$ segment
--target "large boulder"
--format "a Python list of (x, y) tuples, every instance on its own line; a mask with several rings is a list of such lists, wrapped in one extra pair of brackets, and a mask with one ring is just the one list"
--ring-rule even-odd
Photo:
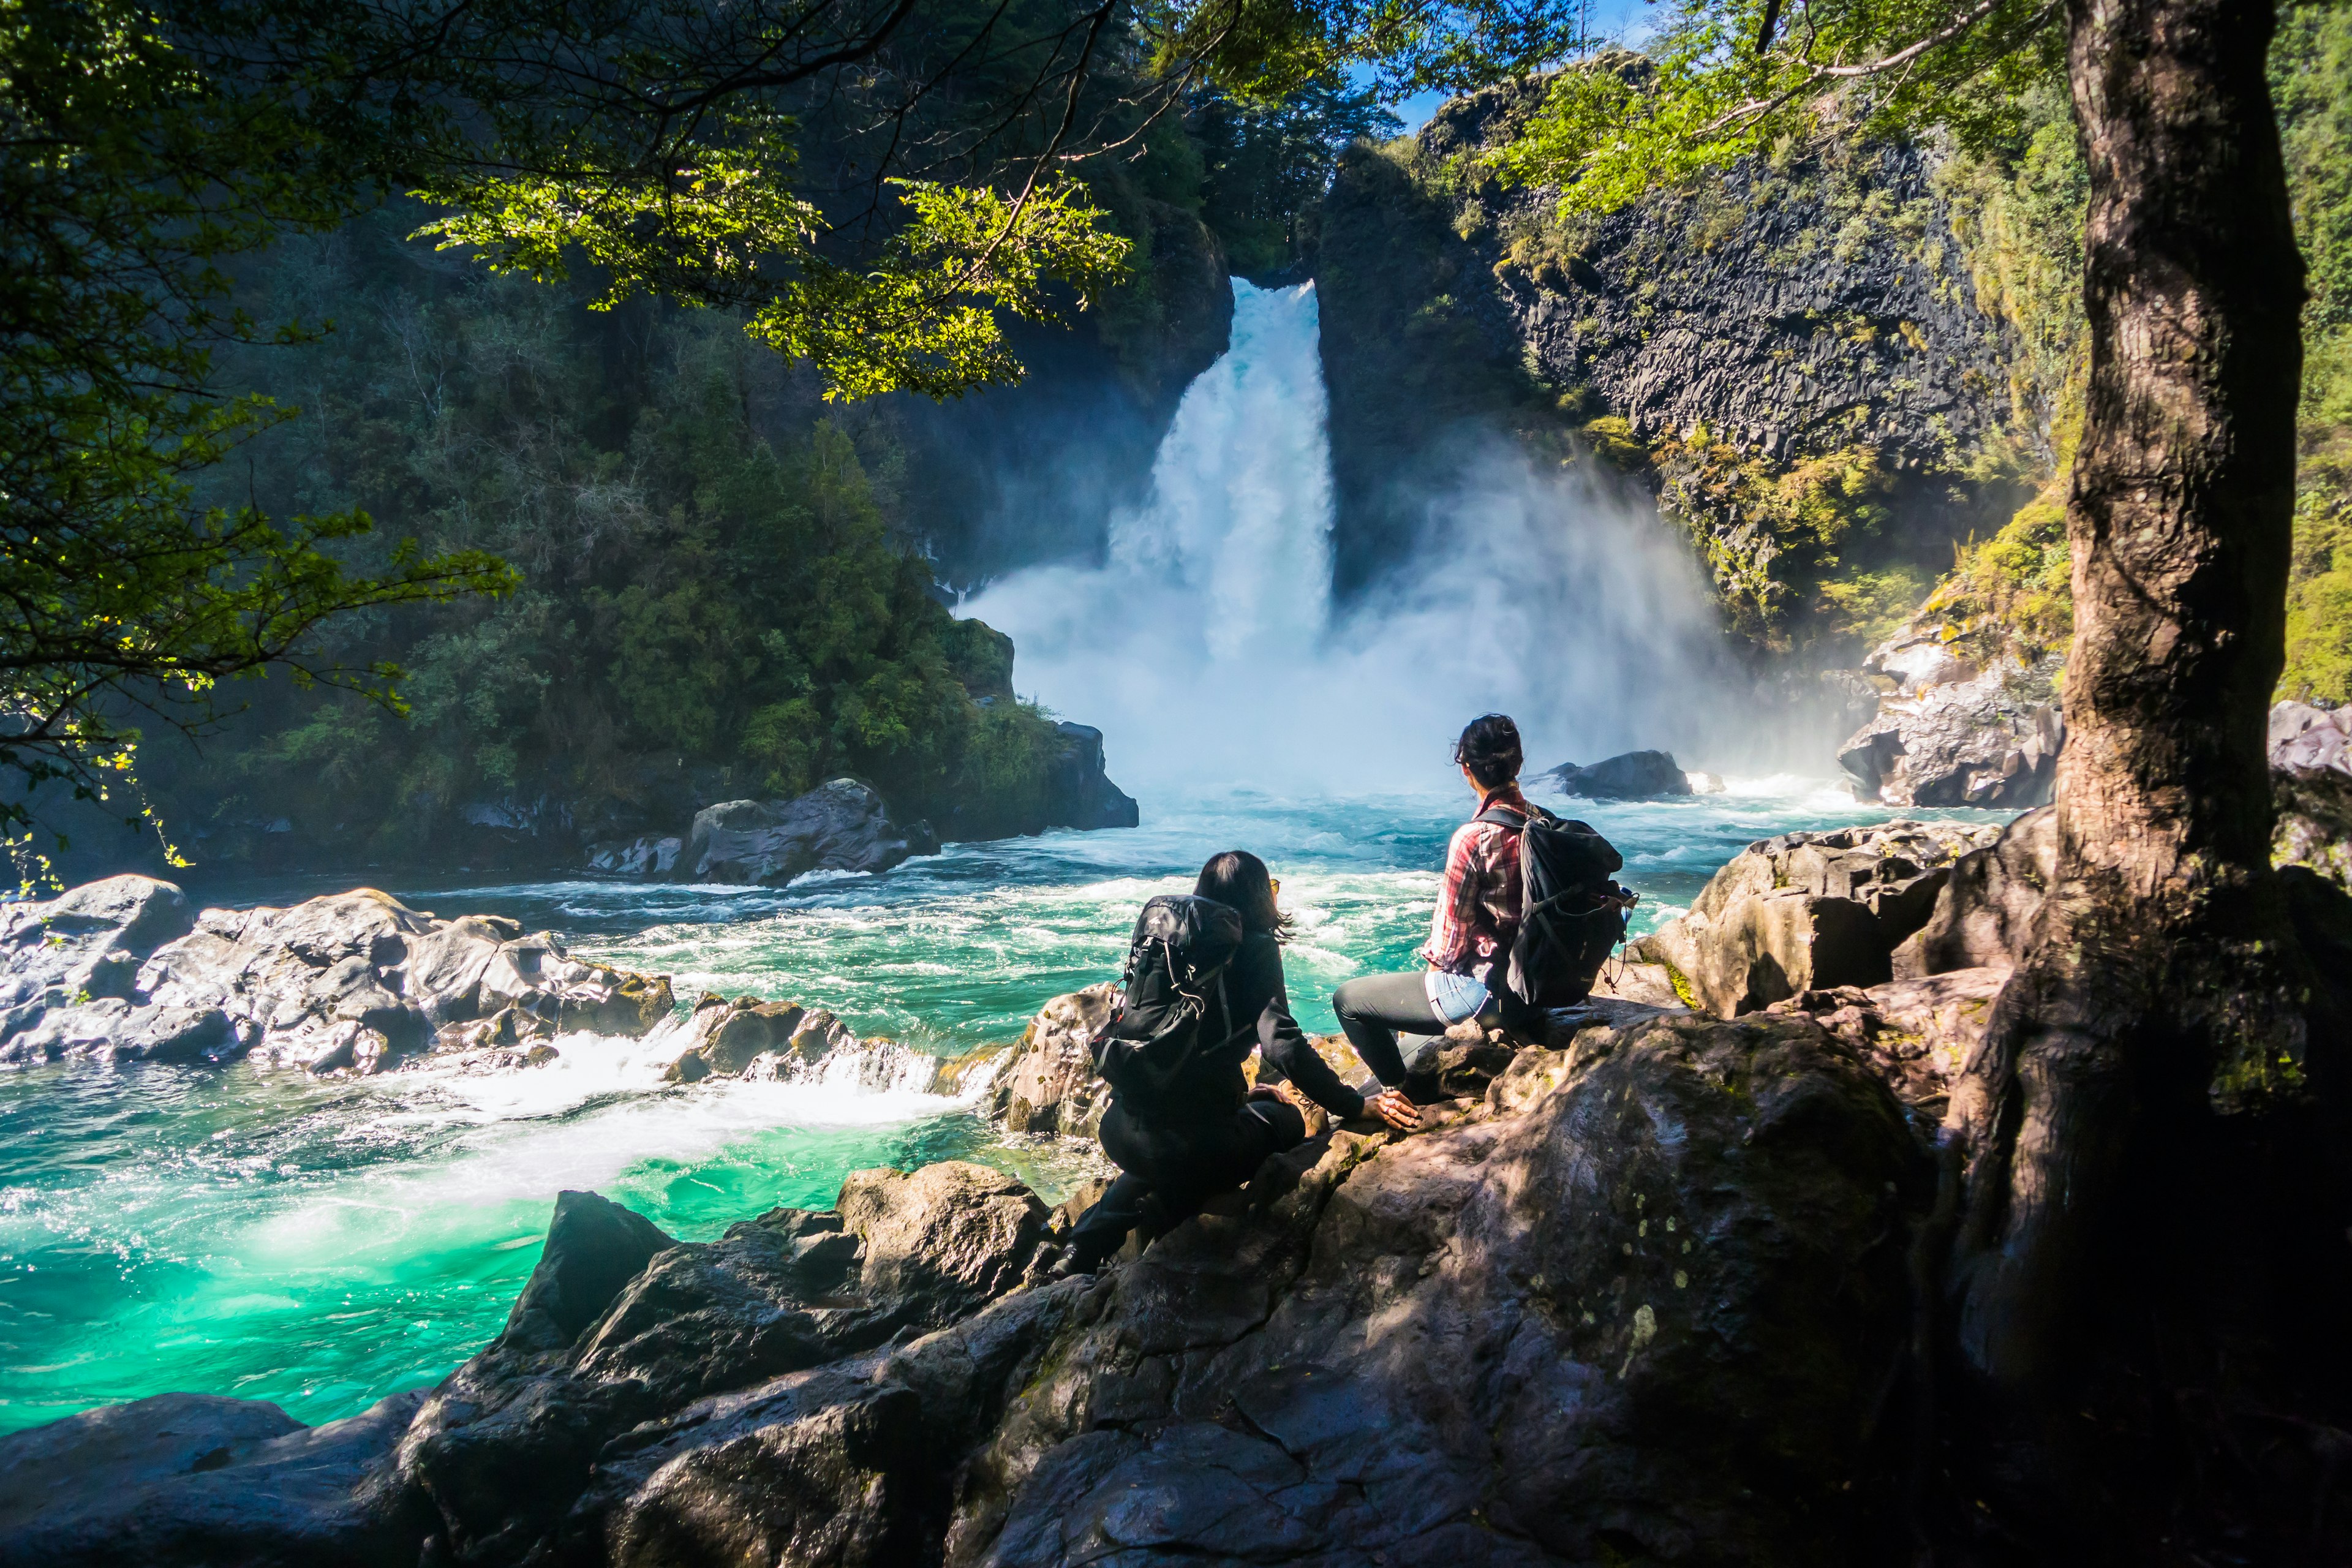
[(1894, 978), (1914, 978), (1976, 968), (2012, 970), (2030, 948), (2038, 931), (2043, 902), (2055, 877), (2058, 845), (2055, 808), (2044, 807), (2021, 816), (1956, 860), (1924, 924), (1895, 949), (1890, 963)]
[(1693, 793), (1688, 777), (1671, 753), (1661, 751), (1637, 751), (1614, 756), (1588, 766), (1567, 763), (1537, 775), (1568, 795), (1591, 799), (1612, 799), (1686, 795)]
[(1110, 1089), (1096, 1073), (1087, 1042), (1109, 1017), (1120, 994), (1117, 984), (1106, 982), (1051, 1000), (1033, 1020), (992, 1079), (992, 1112), (1011, 1132), (1093, 1137), (1108, 1105)]
[[(674, 1243), (646, 1221), (591, 1194), (568, 1194), (560, 1201), (546, 1252), (502, 1334), (432, 1393), (400, 1447), (395, 1484), (428, 1502), (446, 1546), (459, 1563), (509, 1563), (547, 1550), (558, 1537), (640, 1511), (632, 1504), (672, 1458), (609, 1473), (604, 1461), (658, 1448), (682, 1426), (708, 1438), (712, 1398), (752, 1390), (727, 1405), (741, 1433), (748, 1403), (752, 1428), (778, 1427), (777, 1443), (752, 1442), (718, 1465), (781, 1446), (819, 1470), (812, 1479), (782, 1468), (769, 1479), (772, 1488), (848, 1485), (869, 1471), (855, 1455), (885, 1438), (846, 1415), (819, 1422), (820, 1442), (799, 1424), (814, 1414), (806, 1399), (776, 1399), (779, 1380), (806, 1381), (811, 1372), (957, 1322), (1018, 1285), (1037, 1256), (1048, 1211), (1025, 1187), (994, 1171), (950, 1161), (913, 1173), (866, 1172), (849, 1177), (837, 1212), (780, 1209), (732, 1226), (715, 1243)], [(565, 1522), (585, 1498), (587, 1523)], [(837, 1404), (860, 1402), (836, 1381)]]
[(184, 891), (173, 884), (127, 874), (81, 885), (48, 900), (21, 902), (0, 908), (0, 1043), (38, 1025), (52, 1011), (102, 999), (128, 1000), (134, 996), (139, 968), (157, 948), (185, 936), (196, 918)]
[(1189, 1220), (1100, 1284), (982, 1451), (969, 1462), (948, 1538), (948, 1563), (1032, 1565), (1173, 1559), (1297, 1563), (1821, 1562), (1856, 1560), (1888, 1441), (1890, 1369), (1900, 1372), (1909, 1321), (1903, 1236), (1924, 1198), (1917, 1154), (1898, 1105), (1846, 1047), (1807, 1019), (1683, 1019), (1583, 1033), (1569, 1050), (1522, 1050), (1474, 1109), (1412, 1139), (1338, 1132), (1269, 1163), (1244, 1206)]
[(188, 920), (180, 889), (138, 878), (117, 878), (15, 912), (1, 984), (18, 999), (7, 1014), (0, 1063), (25, 1065), (68, 1057), (222, 1062), (255, 1050), (264, 1062), (320, 1071), (379, 1072), (436, 1047), (515, 1044), (570, 1030), (640, 1036), (671, 1012), (669, 982), (576, 959), (550, 933), (526, 934), (518, 921), (474, 915), (445, 921), (370, 888), (321, 897), (288, 909), (207, 910)]
[(859, 781), (841, 777), (789, 801), (739, 800), (715, 805), (697, 814), (684, 850), (677, 856), (668, 875), (687, 881), (782, 885), (812, 870), (882, 871), (917, 855), (935, 853), (939, 844), (926, 824), (902, 828), (893, 821), (879, 793)]
[(1979, 668), (1949, 645), (1939, 626), (1914, 626), (1872, 651), (1863, 671), (1888, 687), (1874, 714), (1840, 748), (1839, 763), (1854, 780), (1860, 797), (1890, 805), (1928, 806), (2032, 807), (2049, 802), (2065, 731), (2055, 684), (2061, 662), (2054, 654), (2030, 667), (2005, 654), (1990, 668)]
[(1902, 820), (1822, 833), (1792, 833), (1753, 843), (1716, 874), (1686, 913), (1627, 945), (1630, 964), (1663, 966), (1669, 989), (1683, 1001), (1724, 1017), (1758, 1010), (1808, 991), (1879, 984), (1894, 977), (1893, 952), (1927, 921), (1956, 860), (1994, 841), (1999, 829)]

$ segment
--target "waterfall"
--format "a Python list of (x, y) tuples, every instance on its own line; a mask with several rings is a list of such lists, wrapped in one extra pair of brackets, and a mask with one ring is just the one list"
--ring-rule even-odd
[(1026, 568), (985, 587), (960, 607), (1014, 637), (1016, 689), (1062, 715), (1103, 728), (1114, 776), (1146, 785), (1215, 783), (1341, 793), (1444, 780), (1448, 742), (1468, 719), (1491, 709), (1514, 713), (1529, 742), (1530, 765), (1592, 759), (1637, 745), (1684, 745), (1721, 720), (1706, 697), (1716, 687), (1714, 610), (1687, 548), (1651, 510), (1636, 511), (1571, 472), (1539, 472), (1519, 447), (1493, 439), (1433, 476), (1420, 545), (1359, 604), (1336, 608), (1331, 600), (1332, 479), (1314, 285), (1265, 291), (1237, 279), (1231, 348), (1187, 388), (1154, 462), (1149, 500), (1110, 520), (1101, 563), (1060, 563)]
[(1314, 286), (1263, 291), (1237, 279), (1231, 348), (1188, 387), (1153, 464), (1151, 500), (1140, 511), (1114, 518), (1110, 530), (1110, 574), (1125, 584), (1171, 583), (1197, 605), (1201, 652), (1217, 665), (1255, 658), (1307, 658), (1327, 626), (1330, 570), (1331, 482)]

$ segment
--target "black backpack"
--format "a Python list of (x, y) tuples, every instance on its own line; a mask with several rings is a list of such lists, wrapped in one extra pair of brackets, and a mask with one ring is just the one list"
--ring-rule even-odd
[(1244, 932), (1240, 913), (1224, 903), (1192, 896), (1165, 895), (1150, 900), (1139, 913), (1131, 940), (1121, 1003), (1089, 1043), (1094, 1066), (1132, 1113), (1151, 1121), (1183, 1108), (1182, 1079), (1204, 1050), (1223, 1043), (1235, 1033), (1224, 996), (1224, 970), (1243, 946)]
[(1523, 898), (1521, 921), (1507, 962), (1488, 973), (1489, 986), (1507, 1014), (1570, 1006), (1587, 999), (1599, 973), (1626, 931), (1624, 891), (1610, 879), (1624, 864), (1619, 852), (1588, 823), (1559, 817), (1537, 805), (1526, 816), (1508, 807), (1492, 806), (1475, 819), (1517, 830)]

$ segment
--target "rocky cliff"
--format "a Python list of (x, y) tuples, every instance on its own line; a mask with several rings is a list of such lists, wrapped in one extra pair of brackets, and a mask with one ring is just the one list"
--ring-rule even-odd
[(1560, 219), (1552, 190), (1506, 189), (1482, 172), (1477, 156), (1532, 105), (1540, 84), (1492, 89), (1445, 103), (1412, 141), (1351, 149), (1325, 203), (1318, 260), (1343, 578), (1360, 584), (1406, 552), (1417, 520), (1415, 498), (1443, 481), (1446, 439), (1465, 428), (1501, 428), (1571, 460), (1595, 453), (1656, 494), (1703, 553), (1738, 630), (1762, 643), (1847, 636), (1889, 594), (1907, 611), (1959, 538), (2014, 508), (2011, 488), (1975, 482), (2016, 437), (2003, 327), (1983, 311), (1929, 155), (1909, 145), (1852, 145), (1739, 165), (1603, 218)]

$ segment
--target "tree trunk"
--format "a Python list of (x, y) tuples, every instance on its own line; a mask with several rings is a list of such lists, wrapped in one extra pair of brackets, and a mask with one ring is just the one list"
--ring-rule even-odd
[(2045, 1520), (2091, 1502), (2078, 1463), (2095, 1439), (2079, 1412), (2122, 1303), (2148, 1237), (2165, 1236), (2163, 1161), (2218, 1118), (2257, 1109), (2294, 1088), (2303, 1055), (2300, 958), (2272, 882), (2265, 716), (2282, 662), (2304, 293), (2265, 65), (2273, 21), (2270, 0), (2069, 0), (2069, 73), (2091, 184), (2084, 270), (2092, 357), (2084, 430), (2068, 501), (2076, 625), (2063, 693), (2068, 738), (2056, 779), (2058, 864), (2037, 945), (2003, 993), (1987, 1044), (1956, 1093), (1951, 1119), (1970, 1156), (1949, 1284), (1965, 1394), (2002, 1481)]

